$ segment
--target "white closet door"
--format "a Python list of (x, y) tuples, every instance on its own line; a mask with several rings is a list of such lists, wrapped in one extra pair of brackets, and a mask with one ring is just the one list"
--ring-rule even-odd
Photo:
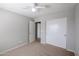
[(34, 41), (35, 39), (35, 22), (33, 21), (29, 21), (29, 41), (30, 43)]
[(66, 32), (67, 26), (66, 22), (67, 22), (66, 18), (60, 18), (62, 19), (57, 19), (46, 21), (46, 43), (54, 45), (59, 47), (66, 48)]

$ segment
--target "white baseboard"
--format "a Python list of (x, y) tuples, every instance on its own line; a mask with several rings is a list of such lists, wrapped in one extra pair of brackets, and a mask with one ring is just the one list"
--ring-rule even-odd
[(76, 52), (74, 50), (67, 49), (65, 50), (70, 51), (74, 53)]
[[(68, 51), (73, 52), (76, 56), (76, 54), (79, 55), (79, 53), (75, 53), (75, 51), (70, 49), (64, 48), (62, 49), (66, 49)], [(51, 45), (53, 45), (57, 47), (59, 47), (55, 45), (51, 43)], [(49, 44), (49, 42), (45, 42), (48, 44)], [(60, 46), (59, 48), (61, 48)]]
[(79, 51), (77, 52), (75, 52), (75, 56), (79, 56)]
[(1, 52), (0, 51), (0, 55), (5, 54), (5, 53), (13, 50), (17, 48), (21, 47), (25, 45), (27, 45), (27, 43), (25, 42), (20, 44), (19, 44), (16, 46), (12, 48), (5, 50)]
[(76, 55), (74, 56), (79, 56), (79, 51), (77, 52), (73, 50), (67, 49), (67, 50), (72, 52)]

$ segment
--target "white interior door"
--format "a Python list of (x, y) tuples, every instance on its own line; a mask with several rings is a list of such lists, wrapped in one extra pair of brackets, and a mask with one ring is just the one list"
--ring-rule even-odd
[(30, 43), (34, 41), (35, 39), (35, 22), (33, 21), (29, 21), (29, 41)]
[(56, 19), (47, 21), (46, 24), (46, 43), (48, 43), (59, 47), (66, 48), (66, 37), (65, 34), (66, 36), (66, 31), (67, 27), (66, 29), (67, 26), (66, 21), (67, 23), (66, 18), (62, 18), (60, 19)]

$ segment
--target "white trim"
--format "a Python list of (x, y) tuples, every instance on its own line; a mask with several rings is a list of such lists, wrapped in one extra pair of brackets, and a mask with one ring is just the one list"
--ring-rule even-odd
[(70, 51), (74, 53), (76, 52), (73, 50), (71, 50), (66, 48), (67, 51)]
[(1, 52), (0, 51), (0, 55), (3, 54), (4, 54), (17, 48), (21, 47), (25, 45), (27, 45), (26, 41), (25, 43), (18, 44), (18, 45), (12, 48), (5, 50)]
[(75, 52), (75, 56), (79, 56), (79, 52)]
[(70, 51), (74, 53), (76, 55), (74, 56), (79, 56), (79, 51), (75, 52), (77, 51), (73, 50), (67, 49), (67, 51)]
[[(54, 46), (61, 48), (74, 53), (75, 55), (79, 56), (79, 55), (78, 51), (77, 53), (73, 50), (65, 48), (64, 48), (54, 45)], [(48, 44), (52, 45), (54, 44), (51, 44), (48, 42), (45, 43)]]
[(76, 55), (76, 52), (73, 50), (65, 48), (67, 49), (65, 50), (72, 52)]

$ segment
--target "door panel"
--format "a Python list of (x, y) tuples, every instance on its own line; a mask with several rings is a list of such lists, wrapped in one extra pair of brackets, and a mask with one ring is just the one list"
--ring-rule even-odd
[(33, 21), (29, 21), (29, 41), (30, 43), (34, 41), (35, 39), (35, 22)]
[(66, 35), (65, 37), (66, 33), (66, 28), (67, 30), (66, 25), (67, 27), (66, 21), (67, 23), (66, 18), (62, 18), (60, 19), (50, 20), (46, 22), (46, 43), (48, 43), (59, 47), (66, 48)]

